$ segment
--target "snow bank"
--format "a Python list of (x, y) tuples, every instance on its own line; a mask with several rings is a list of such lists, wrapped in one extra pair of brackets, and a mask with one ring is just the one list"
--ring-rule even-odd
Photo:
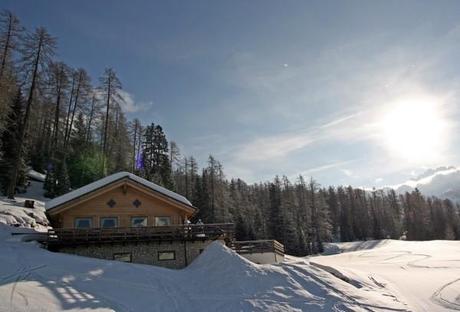
[[(35, 181), (31, 181), (30, 185), (27, 189), (27, 192), (23, 194), (18, 194), (14, 200), (9, 199), (5, 197), (0, 197), (0, 224), (5, 224), (19, 227), (32, 228), (44, 230), (49, 224), (48, 220), (45, 214), (43, 191), (43, 183)], [(34, 200), (34, 208), (25, 208), (24, 205), (25, 200)]]

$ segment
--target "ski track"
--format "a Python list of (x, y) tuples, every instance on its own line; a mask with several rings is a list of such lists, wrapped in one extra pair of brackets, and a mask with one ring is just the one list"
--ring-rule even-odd
[[(321, 284), (325, 287), (330, 289), (348, 300), (346, 303), (349, 303), (360, 307), (368, 311), (376, 311), (372, 309), (381, 309), (387, 311), (401, 311), (410, 312), (410, 310), (405, 309), (401, 309), (386, 307), (367, 304), (361, 302), (350, 296), (344, 292), (333, 286), (325, 281), (321, 280), (318, 276), (310, 274), (309, 272), (306, 272), (310, 278), (314, 279), (317, 283)], [(305, 269), (294, 264), (285, 264), (283, 267), (288, 270), (291, 270), (293, 276), (300, 275), (304, 275)], [(315, 266), (315, 268), (319, 270), (328, 274), (332, 274), (322, 269)]]
[(435, 291), (432, 296), (431, 299), (438, 304), (444, 307), (451, 309), (460, 311), (460, 304), (458, 303), (452, 302), (446, 299), (442, 296), (444, 290), (449, 287), (458, 282), (460, 282), (460, 278), (457, 278), (457, 279), (445, 284)]
[[(441, 253), (436, 249), (429, 249), (425, 252), (424, 248), (420, 248), (416, 244), (414, 250), (398, 250), (384, 249), (366, 250), (358, 253), (356, 250), (338, 255), (342, 261), (337, 262), (337, 268), (334, 260), (330, 265), (328, 261), (324, 262), (318, 261), (319, 267), (329, 267), (343, 275), (339, 267), (347, 268), (348, 260), (351, 264), (351, 268), (361, 275), (369, 265), (371, 271), (374, 264), (377, 272), (380, 272), (377, 266), (382, 266), (383, 269), (382, 274), (391, 274), (391, 265), (397, 265), (399, 269), (423, 276), (423, 270), (441, 270), (438, 272), (443, 272), (441, 276), (448, 276), (451, 271), (454, 278), (458, 273), (460, 260), (455, 258), (456, 253)], [(425, 310), (430, 311), (432, 309), (422, 304), (423, 300), (430, 301), (442, 309), (460, 311), (460, 294), (458, 291), (460, 288), (460, 278), (456, 278), (445, 283), (434, 291), (431, 296), (424, 297), (424, 299), (412, 294), (413, 299), (422, 299), (415, 306), (420, 306), (413, 311)], [(385, 288), (386, 284), (382, 283), (376, 279), (373, 274), (368, 274), (368, 278), (378, 287)], [(451, 248), (448, 244), (443, 242), (447, 248)], [(431, 274), (436, 271), (425, 271)], [(327, 259), (328, 256), (318, 258)], [(364, 259), (361, 261), (355, 262), (358, 259)], [(364, 265), (360, 269), (360, 263)], [(410, 280), (410, 274), (406, 277)], [(313, 258), (311, 263), (315, 264)], [(390, 295), (396, 300), (399, 300), (395, 297)], [(430, 283), (428, 279), (425, 283)], [(428, 245), (433, 242), (427, 242)], [(450, 250), (448, 249), (439, 249), (442, 250)], [(409, 287), (409, 292), (412, 293)], [(437, 311), (439, 309), (433, 308)]]

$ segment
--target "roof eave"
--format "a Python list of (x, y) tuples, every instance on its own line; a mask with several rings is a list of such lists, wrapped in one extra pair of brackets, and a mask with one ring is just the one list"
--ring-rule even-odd
[(189, 208), (193, 210), (192, 215), (194, 215), (200, 210), (196, 207), (183, 202), (173, 197), (145, 185), (139, 182), (127, 175), (115, 180), (111, 181), (111, 182), (101, 186), (81, 195), (61, 203), (47, 209), (45, 203), (45, 210), (47, 214), (52, 214), (56, 210), (61, 207), (71, 202), (100, 190), (110, 185), (118, 182), (124, 180), (128, 180), (141, 186), (148, 189), (153, 192), (169, 199), (177, 203), (182, 206)]

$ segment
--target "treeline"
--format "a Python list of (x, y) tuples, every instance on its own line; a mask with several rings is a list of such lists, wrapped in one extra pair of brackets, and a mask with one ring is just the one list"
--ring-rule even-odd
[(393, 191), (366, 191), (350, 187), (324, 188), (311, 179), (307, 180), (300, 176), (292, 183), (287, 177), (275, 177), (273, 181), (249, 185), (240, 179), (227, 180), (220, 162), (210, 155), (205, 167), (200, 169), (195, 158), (182, 155), (174, 142), (169, 142), (161, 126), (156, 124), (142, 125), (138, 119), (127, 121), (123, 111), (124, 98), (121, 83), (113, 69), (107, 68), (95, 83), (83, 68), (73, 68), (55, 58), (56, 40), (42, 27), (30, 32), (23, 28), (14, 14), (4, 11), (0, 18), (0, 182), (3, 192), (11, 198), (25, 183), (25, 170), (29, 167), (46, 174), (45, 190), (48, 197), (60, 195), (112, 173), (124, 170), (134, 173), (186, 196), (199, 210), (195, 218), (207, 223), (232, 222), (236, 224), (236, 235), (239, 240), (274, 238), (285, 244), (288, 254), (303, 255), (322, 252), (324, 242), (391, 238), (398, 239), (404, 237), (411, 240), (444, 239), (460, 239), (459, 206), (448, 200), (424, 197), (417, 191), (399, 196)]
[(185, 157), (174, 165), (174, 179), (176, 191), (188, 197), (200, 210), (196, 217), (206, 222), (234, 222), (236, 226), (236, 235), (239, 240), (274, 238), (285, 244), (288, 253), (296, 255), (312, 254), (323, 251), (323, 242), (380, 239), (406, 239), (411, 240), (460, 239), (460, 206), (447, 199), (443, 200), (433, 197), (424, 197), (418, 190), (398, 196), (394, 190), (374, 190), (368, 191), (350, 187), (323, 188), (312, 179), (307, 181), (300, 175), (293, 184), (287, 177), (275, 177), (273, 181), (249, 185), (240, 179), (226, 180), (223, 172), (222, 165), (211, 156), (206, 167), (199, 171), (195, 159)]

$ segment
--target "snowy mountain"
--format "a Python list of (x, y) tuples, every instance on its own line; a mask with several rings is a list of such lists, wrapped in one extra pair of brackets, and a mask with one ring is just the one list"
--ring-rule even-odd
[(442, 198), (448, 198), (454, 201), (460, 202), (460, 169), (452, 166), (448, 167), (440, 167), (436, 169), (432, 169), (428, 170), (424, 173), (416, 178), (410, 180), (398, 185), (392, 187), (399, 193), (409, 192), (417, 188), (424, 194), (430, 196), (436, 196)]

